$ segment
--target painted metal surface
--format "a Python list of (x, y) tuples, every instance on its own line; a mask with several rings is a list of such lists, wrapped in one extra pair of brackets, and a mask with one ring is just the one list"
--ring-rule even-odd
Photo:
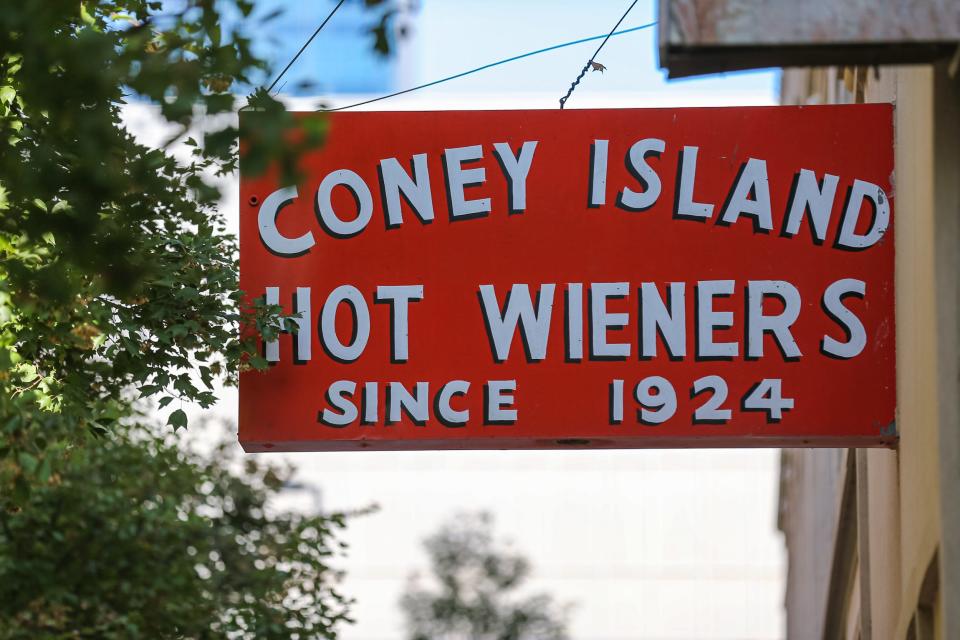
[(304, 158), (307, 178), (299, 185), (279, 185), (274, 174), (241, 178), (241, 289), (297, 313), (300, 331), (263, 346), (270, 370), (243, 372), (240, 383), (240, 440), (247, 451), (474, 448), (809, 446), (888, 446), (895, 443), (893, 164), (891, 105), (850, 106), (538, 111), (333, 113), (327, 144)]
[(866, 65), (927, 62), (953, 53), (960, 38), (960, 3), (952, 0), (806, 0), (659, 0), (659, 28), (660, 64), (668, 69), (671, 78), (729, 70), (783, 66)]
[(670, 28), (667, 35), (671, 43), (691, 45), (750, 45), (765, 44), (775, 46), (796, 44), (815, 45), (846, 43), (850, 44), (885, 43), (919, 41), (942, 42), (960, 40), (960, 6), (953, 0), (850, 0), (840, 3), (830, 0), (807, 0), (803, 2), (787, 0), (662, 0), (669, 10)]

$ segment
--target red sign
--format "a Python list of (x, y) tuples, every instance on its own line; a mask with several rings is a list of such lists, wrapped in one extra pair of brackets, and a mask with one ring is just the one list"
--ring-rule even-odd
[(270, 370), (241, 373), (239, 428), (245, 450), (476, 449), (579, 447), (869, 446), (895, 443), (894, 275), (892, 106), (853, 106), (535, 111), (332, 113), (328, 141), (304, 159), (309, 176), (301, 185), (278, 184), (275, 177), (241, 178), (241, 289), (296, 314), (297, 329), (262, 347)]

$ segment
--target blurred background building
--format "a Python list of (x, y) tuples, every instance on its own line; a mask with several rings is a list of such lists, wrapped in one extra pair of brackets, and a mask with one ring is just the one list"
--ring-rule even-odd
[(898, 425), (900, 444), (896, 450), (787, 450), (782, 453), (780, 521), (790, 555), (786, 605), (790, 638), (806, 638), (822, 627), (824, 638), (928, 640), (960, 637), (960, 427), (958, 366), (960, 235), (960, 82), (945, 61), (923, 66), (839, 67), (788, 70), (783, 75), (782, 98), (787, 104), (874, 102), (895, 102), (896, 190)]
[(766, 66), (791, 66), (782, 73), (780, 97), (783, 104), (895, 103), (895, 145), (897, 388), (899, 446), (894, 450), (784, 450), (781, 455), (778, 527), (783, 531), (788, 554), (785, 600), (788, 639), (923, 640), (960, 638), (960, 325), (960, 77), (960, 4), (954, 0), (860, 0), (848, 3), (735, 0), (660, 0), (660, 44), (663, 61), (673, 76)]

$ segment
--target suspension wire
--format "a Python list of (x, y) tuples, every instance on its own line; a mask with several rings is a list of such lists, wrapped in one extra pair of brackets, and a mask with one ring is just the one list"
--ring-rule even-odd
[(577, 86), (585, 76), (597, 56), (610, 38), (637, 3), (638, 0), (633, 1), (615, 25), (611, 31), (599, 46), (593, 55), (584, 66), (580, 73), (571, 85), (567, 92), (559, 101), (560, 109), (564, 108), (566, 102), (571, 96)]
[(559, 44), (518, 55), (491, 63), (466, 71), (440, 79), (420, 85), (375, 98), (344, 106), (328, 109), (319, 109), (316, 111), (331, 112), (345, 110), (377, 102), (409, 93), (460, 78), (501, 65), (559, 49), (601, 39), (605, 42), (612, 37), (635, 32), (655, 26), (658, 22), (654, 22), (618, 31), (614, 30), (605, 35), (597, 35)]
[(344, 4), (346, 0), (340, 0), (323, 21), (297, 52), (267, 89), (267, 94), (273, 89), (279, 81), (295, 62), (333, 16), (340, 8)]

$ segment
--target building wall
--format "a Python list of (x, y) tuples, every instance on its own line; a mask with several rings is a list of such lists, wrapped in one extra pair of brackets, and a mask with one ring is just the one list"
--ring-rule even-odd
[(779, 526), (787, 536), (787, 575), (785, 596), (788, 606), (787, 626), (789, 638), (803, 638), (805, 629), (822, 628), (826, 601), (822, 596), (829, 582), (830, 572), (830, 555), (821, 551), (832, 547), (836, 531), (836, 513), (843, 477), (844, 451), (839, 449), (796, 449), (783, 451), (781, 455), (781, 488)]
[(901, 438), (897, 450), (787, 450), (782, 455), (780, 521), (788, 552), (788, 582), (785, 599), (788, 639), (827, 638), (895, 639), (960, 638), (958, 587), (960, 472), (958, 346), (958, 302), (960, 190), (960, 82), (945, 64), (904, 67), (792, 69), (784, 71), (781, 90), (784, 104), (895, 102), (895, 228), (896, 240), (898, 429)]

